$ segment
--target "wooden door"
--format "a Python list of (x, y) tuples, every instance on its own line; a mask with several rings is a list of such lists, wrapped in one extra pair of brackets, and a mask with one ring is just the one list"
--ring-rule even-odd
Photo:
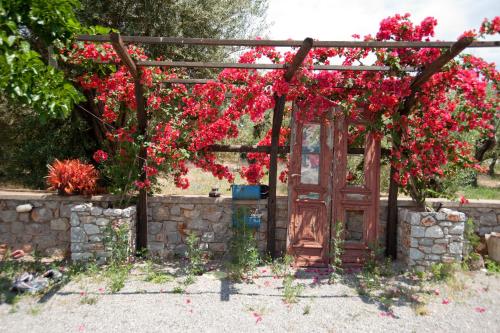
[[(305, 123), (294, 121), (293, 126), (291, 143), (292, 147), (289, 175), (289, 201), (290, 212), (287, 247), (287, 252), (295, 257), (295, 263), (300, 266), (326, 266), (329, 261), (329, 245), (331, 208), (331, 168), (333, 141), (331, 123), (328, 119), (319, 119), (315, 121)], [(298, 112), (297, 108), (294, 108), (294, 113)]]
[(332, 228), (334, 223), (342, 223), (344, 232), (344, 253), (342, 259), (344, 266), (357, 267), (362, 266), (365, 261), (371, 246), (377, 242), (377, 234), (379, 207), (380, 151), (380, 139), (374, 133), (370, 132), (359, 137), (355, 140), (348, 135), (355, 126), (367, 126), (369, 122), (368, 117), (357, 121), (347, 120), (341, 116), (336, 118), (335, 125), (333, 167), (333, 191), (332, 218)]

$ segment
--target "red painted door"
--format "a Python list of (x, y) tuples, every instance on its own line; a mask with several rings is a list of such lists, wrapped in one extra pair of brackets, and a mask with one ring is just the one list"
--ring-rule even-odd
[(296, 264), (300, 266), (326, 266), (329, 261), (329, 222), (331, 215), (331, 164), (333, 139), (332, 135), (331, 122), (325, 119), (306, 123), (294, 122), (292, 134), (292, 158), (289, 173), (289, 181), (290, 219), (288, 234), (288, 253), (294, 256)]

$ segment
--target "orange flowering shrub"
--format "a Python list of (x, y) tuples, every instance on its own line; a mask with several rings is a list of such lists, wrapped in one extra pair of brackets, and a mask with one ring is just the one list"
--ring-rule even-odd
[(60, 195), (72, 195), (77, 194), (90, 195), (96, 193), (97, 187), (97, 181), (99, 174), (97, 170), (90, 164), (83, 163), (77, 159), (60, 161), (56, 159), (52, 165), (48, 165), (49, 172), (47, 178), (47, 182), (49, 186), (49, 190), (57, 190)]

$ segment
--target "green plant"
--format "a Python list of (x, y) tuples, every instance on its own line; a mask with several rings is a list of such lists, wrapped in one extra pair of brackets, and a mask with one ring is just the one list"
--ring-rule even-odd
[(470, 218), (465, 222), (464, 233), (464, 237), (466, 241), (467, 247), (467, 255), (465, 259), (465, 261), (467, 261), (469, 254), (470, 256), (480, 243), (480, 237), (476, 234), (474, 220)]
[(309, 304), (305, 306), (303, 310), (303, 315), (309, 315), (311, 310), (311, 306)]
[(178, 294), (183, 294), (185, 292), (184, 288), (179, 285), (175, 287), (174, 287), (172, 291), (173, 293)]
[(287, 254), (283, 257), (280, 257), (273, 260), (271, 264), (271, 270), (273, 274), (277, 277), (283, 277), (288, 274), (289, 274), (290, 267), (294, 260), (293, 256)]
[(123, 265), (116, 264), (112, 264), (106, 269), (105, 274), (108, 279), (108, 287), (113, 294), (121, 290), (124, 286), (130, 270), (130, 265), (121, 264)]
[(187, 269), (188, 274), (195, 275), (199, 275), (203, 274), (204, 270), (203, 255), (202, 251), (199, 245), (199, 238), (193, 233), (189, 233), (186, 239), (188, 264)]
[(283, 301), (288, 304), (296, 303), (297, 302), (297, 298), (301, 295), (304, 289), (304, 285), (302, 284), (294, 284), (295, 278), (292, 274), (288, 274), (284, 277), (283, 282)]
[(234, 280), (241, 280), (253, 274), (260, 262), (260, 258), (255, 238), (251, 230), (246, 227), (242, 217), (237, 218), (238, 223), (237, 227), (233, 227), (233, 235), (230, 241), (229, 251), (231, 258), (229, 265), (229, 277)]
[(167, 273), (159, 271), (154, 267), (154, 263), (152, 261), (148, 260), (145, 264), (144, 270), (145, 274), (145, 276), (144, 280), (148, 282), (151, 282), (157, 284), (162, 284), (164, 283), (173, 281), (173, 276)]
[(500, 273), (500, 264), (493, 260), (489, 258), (485, 258), (485, 265), (488, 272), (493, 273)]
[(94, 305), (96, 304), (98, 300), (97, 297), (88, 295), (86, 292), (80, 299), (80, 304), (85, 305), (83, 304), (90, 305)]
[(338, 220), (335, 224), (333, 236), (331, 243), (330, 258), (331, 256), (330, 266), (331, 270), (329, 278), (329, 283), (333, 283), (337, 282), (340, 278), (343, 271), (342, 266), (342, 258), (344, 243), (344, 235), (343, 237), (344, 229), (344, 225), (340, 222)]
[(107, 225), (105, 229), (103, 241), (106, 247), (111, 253), (111, 255), (108, 261), (111, 265), (119, 265), (123, 264), (128, 261), (131, 254), (129, 243), (129, 225), (121, 220), (116, 220), (116, 221)]
[(445, 281), (449, 280), (453, 278), (458, 269), (457, 264), (451, 263), (435, 263), (430, 266), (430, 270), (432, 277), (435, 281)]

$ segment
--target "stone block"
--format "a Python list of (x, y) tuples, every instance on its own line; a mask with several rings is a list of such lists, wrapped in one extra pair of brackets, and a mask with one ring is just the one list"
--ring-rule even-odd
[(425, 227), (417, 226), (412, 226), (411, 231), (411, 236), (414, 237), (424, 237), (426, 232), (426, 231)]
[(95, 224), (96, 220), (96, 217), (94, 216), (79, 216), (80, 223), (85, 224)]
[(431, 216), (427, 216), (423, 218), (422, 217), (420, 224), (427, 227), (435, 225), (437, 222), (435, 218)]
[(415, 260), (423, 259), (425, 256), (425, 254), (419, 250), (414, 248), (411, 248), (409, 252), (409, 255), (410, 259)]
[(26, 213), (28, 212), (24, 213), (19, 213), (17, 219), (18, 221), (25, 222), (29, 222), (30, 220), (30, 213)]
[(71, 214), (70, 222), (71, 226), (78, 226), (80, 223), (79, 217), (77, 213), (74, 212), (72, 213)]
[(200, 218), (196, 218), (198, 219), (193, 219), (192, 221), (188, 222), (188, 228), (198, 230), (207, 230), (208, 228), (208, 227), (207, 223)]
[(17, 217), (17, 212), (14, 210), (6, 210), (4, 211), (0, 211), (0, 221), (7, 222), (12, 222), (16, 221)]
[(449, 253), (454, 254), (462, 254), (463, 250), (463, 243), (455, 242), (453, 242), (449, 244)]
[(71, 209), (72, 212), (89, 212), (92, 206), (92, 204), (90, 203), (84, 203), (86, 204), (81, 204), (73, 206)]
[(16, 212), (18, 213), (22, 213), (31, 212), (31, 211), (33, 208), (34, 207), (30, 204), (21, 204), (23, 205), (18, 205), (16, 208)]
[(162, 242), (148, 242), (148, 249), (151, 251), (159, 251), (164, 249), (164, 243)]
[(107, 226), (109, 224), (110, 220), (111, 219), (107, 218), (99, 217), (101, 218), (96, 218), (95, 223), (96, 225), (101, 226)]
[(93, 257), (92, 253), (84, 252), (80, 253), (72, 253), (71, 255), (71, 259), (74, 261), (87, 261)]
[(442, 254), (446, 252), (446, 245), (440, 244), (436, 244), (432, 246), (432, 253), (435, 254)]
[(85, 242), (87, 241), (87, 237), (83, 228), (79, 227), (72, 227), (71, 230), (71, 242), (74, 243), (80, 243)]
[(69, 226), (69, 222), (68, 222), (67, 218), (57, 218), (59, 219), (54, 219), (50, 221), (50, 228), (53, 230), (57, 230), (64, 231), (68, 230)]
[(495, 213), (493, 212), (492, 212), (480, 216), (480, 225), (483, 226), (496, 226), (497, 224), (497, 218)]
[(125, 217), (134, 217), (136, 213), (136, 207), (132, 206), (130, 207), (128, 207), (122, 210), (122, 216)]
[(24, 230), (24, 224), (20, 222), (13, 222), (11, 225), (11, 233), (15, 235), (18, 234), (18, 235), (22, 233)]
[(94, 234), (87, 236), (89, 237), (89, 241), (94, 242), (101, 242), (103, 240), (103, 236), (100, 234)]
[(84, 224), (83, 227), (84, 230), (87, 235), (92, 235), (101, 233), (100, 232), (100, 230), (98, 226), (94, 224)]
[(210, 250), (210, 251), (217, 252), (225, 252), (226, 250), (226, 244), (224, 243), (210, 243), (208, 246)]
[(178, 222), (174, 221), (166, 221), (162, 223), (164, 227), (163, 227), (166, 232), (176, 232), (178, 229)]
[(215, 237), (215, 236), (214, 232), (205, 232), (202, 234), (201, 241), (204, 242), (213, 242)]
[(189, 218), (193, 219), (199, 217), (201, 214), (202, 213), (198, 210), (183, 210), (183, 215), (185, 218)]
[(72, 242), (70, 246), (70, 249), (72, 253), (82, 252), (83, 250), (82, 243)]
[(174, 215), (179, 216), (181, 213), (181, 209), (179, 205), (173, 205), (170, 209), (171, 216), (172, 215)]
[(432, 226), (427, 228), (425, 231), (425, 237), (436, 238), (441, 238), (445, 236), (441, 227), (436, 225), (437, 226)]
[(103, 211), (103, 209), (99, 207), (93, 207), (95, 206), (91, 207), (90, 212), (91, 215), (96, 216), (101, 215)]
[(220, 235), (224, 234), (227, 232), (228, 228), (228, 224), (224, 223), (216, 223), (212, 225), (212, 230), (213, 230), (215, 234)]
[(448, 229), (449, 234), (454, 235), (463, 235), (464, 231), (464, 225), (462, 222), (461, 224), (457, 224), (452, 227)]
[(163, 221), (168, 219), (170, 215), (170, 212), (168, 207), (166, 206), (158, 206), (160, 207), (155, 207), (152, 212), (152, 217), (154, 221)]
[(167, 235), (167, 240), (168, 244), (180, 244), (182, 241), (181, 237), (178, 232), (168, 232)]
[(432, 239), (426, 238), (422, 238), (420, 239), (419, 240), (419, 244), (425, 246), (432, 246), (434, 244), (434, 240)]
[(184, 210), (193, 210), (195, 206), (193, 205), (195, 204), (180, 204), (179, 207)]
[(161, 230), (163, 224), (158, 222), (149, 222), (148, 225), (148, 230), (149, 234), (154, 235), (158, 234)]
[(61, 204), (59, 209), (59, 213), (60, 217), (64, 217), (69, 218), (71, 217), (71, 212), (72, 204)]
[(31, 223), (25, 226), (25, 232), (30, 235), (39, 235), (43, 233), (45, 228), (44, 229), (44, 225)]
[(202, 215), (203, 218), (207, 220), (212, 222), (216, 222), (219, 221), (222, 215), (222, 212), (220, 211), (215, 211), (213, 212), (204, 212)]

